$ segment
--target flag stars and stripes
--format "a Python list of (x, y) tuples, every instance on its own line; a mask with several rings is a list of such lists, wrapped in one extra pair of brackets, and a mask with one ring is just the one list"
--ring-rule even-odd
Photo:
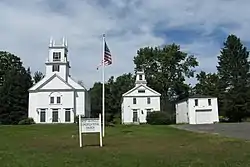
[(103, 55), (104, 53), (103, 57), (103, 61), (102, 59), (101, 64), (97, 67), (97, 71), (98, 70), (100, 66), (104, 65), (105, 66), (111, 65), (112, 63), (112, 56), (109, 48), (105, 40), (104, 41), (104, 51)]

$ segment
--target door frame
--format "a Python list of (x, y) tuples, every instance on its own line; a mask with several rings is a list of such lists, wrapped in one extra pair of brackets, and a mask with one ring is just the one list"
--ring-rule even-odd
[[(138, 123), (139, 122), (138, 117), (138, 109), (133, 109), (132, 112), (132, 122), (134, 123)], [(135, 116), (134, 118), (135, 115), (134, 114), (136, 113), (137, 118), (135, 122), (134, 120)]]

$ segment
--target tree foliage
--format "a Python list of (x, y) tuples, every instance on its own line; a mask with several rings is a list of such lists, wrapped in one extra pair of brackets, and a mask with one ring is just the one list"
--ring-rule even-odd
[(6, 52), (0, 52), (0, 76), (1, 80), (0, 91), (0, 123), (3, 124), (16, 124), (21, 120), (26, 117), (27, 117), (28, 99), (28, 90), (32, 85), (32, 79), (30, 74), (30, 70), (28, 67), (27, 71), (22, 65), (20, 58), (10, 53)]
[(35, 84), (44, 78), (45, 75), (41, 72), (40, 71), (36, 71), (34, 74), (33, 78), (34, 84)]
[(248, 59), (249, 53), (246, 48), (242, 43), (240, 39), (234, 35), (229, 35), (224, 43), (224, 47), (221, 49), (221, 53), (218, 57), (218, 67), (217, 65), (219, 80), (220, 97), (222, 101), (222, 105), (221, 110), (223, 110), (228, 118), (232, 121), (240, 121), (248, 115), (249, 111), (249, 80), (249, 63)]
[(200, 73), (196, 75), (197, 80), (197, 84), (195, 85), (194, 90), (195, 94), (197, 94), (208, 95), (217, 97), (219, 94), (219, 90), (218, 86), (219, 80), (218, 75), (215, 73), (207, 73), (203, 71), (200, 72)]
[(158, 47), (152, 48), (154, 47), (148, 47), (142, 48), (137, 51), (137, 56), (134, 57), (135, 70), (144, 69), (148, 83), (149, 87), (150, 87), (162, 94), (162, 110), (169, 110), (169, 106), (166, 101), (172, 102), (184, 98), (188, 96), (190, 90), (190, 86), (185, 83), (185, 78), (187, 77), (189, 78), (194, 76), (194, 67), (198, 66), (198, 63), (196, 59), (193, 55), (189, 55), (186, 53), (180, 50), (180, 46), (175, 44), (170, 44), (172, 45), (167, 45), (162, 48)]
[[(180, 46), (175, 43), (161, 47), (148, 47), (140, 48), (134, 58), (135, 70), (143, 69), (145, 72), (148, 86), (161, 93), (161, 111), (165, 111), (174, 112), (174, 107), (173, 103), (187, 97), (192, 93), (215, 96), (219, 98), (219, 114), (227, 117), (232, 121), (241, 121), (250, 115), (250, 76), (249, 69), (250, 65), (248, 59), (249, 53), (238, 37), (234, 35), (229, 35), (225, 42), (218, 59), (217, 73), (209, 73), (202, 71), (196, 75), (197, 83), (193, 88), (185, 82), (186, 78), (194, 77), (195, 67), (197, 67), (198, 63), (194, 55), (190, 55), (180, 50)], [(27, 119), (28, 97), (28, 90), (32, 85), (32, 79), (36, 84), (45, 76), (38, 70), (31, 79), (30, 69), (25, 69), (19, 57), (7, 52), (0, 51), (0, 124), (16, 124), (21, 120)], [(106, 121), (115, 120), (117, 121), (120, 116), (121, 110), (122, 94), (135, 87), (135, 75), (130, 73), (126, 73), (116, 78), (112, 76), (105, 84), (105, 103)], [(89, 91), (91, 99), (91, 108), (92, 116), (96, 117), (102, 110), (102, 83), (96, 82)], [(79, 84), (84, 85), (82, 81), (78, 81)]]
[[(130, 73), (126, 74), (124, 74), (120, 76), (118, 76), (115, 80), (113, 76), (105, 83), (105, 109), (106, 115), (108, 120), (113, 120), (111, 119), (118, 116), (116, 115), (120, 115), (121, 110), (121, 106), (122, 94), (126, 92), (134, 87), (134, 76)], [(94, 84), (94, 85), (89, 91), (91, 98), (91, 104), (92, 114), (93, 116), (97, 116), (102, 110), (102, 83), (98, 82)]]

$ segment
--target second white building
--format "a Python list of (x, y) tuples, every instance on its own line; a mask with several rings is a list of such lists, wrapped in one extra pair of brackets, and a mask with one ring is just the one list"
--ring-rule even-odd
[(145, 73), (142, 71), (137, 71), (136, 76), (135, 87), (130, 90), (122, 95), (121, 114), (121, 119), (122, 124), (132, 124), (147, 123), (146, 118), (148, 114), (149, 113), (153, 111), (160, 111), (160, 98), (161, 94), (159, 93), (147, 86), (147, 83), (145, 77)]
[(202, 95), (195, 95), (188, 98), (184, 99), (175, 104), (176, 112), (176, 123), (178, 124), (182, 123), (193, 124), (212, 124), (216, 122), (219, 122), (218, 105), (217, 98), (215, 97), (206, 96)]

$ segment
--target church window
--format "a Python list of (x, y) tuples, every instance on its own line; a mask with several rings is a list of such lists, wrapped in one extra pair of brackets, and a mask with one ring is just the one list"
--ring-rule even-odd
[(139, 75), (139, 80), (142, 80), (142, 75)]
[(57, 104), (60, 104), (61, 102), (61, 97), (57, 97)]
[(45, 109), (41, 109), (40, 114), (40, 122), (45, 122), (46, 120), (46, 114)]
[(61, 52), (53, 52), (53, 61), (61, 61)]
[(53, 104), (54, 104), (54, 97), (50, 97), (50, 103)]
[(60, 70), (60, 66), (58, 65), (53, 65), (52, 70), (52, 72), (56, 72), (55, 71), (59, 72)]
[(71, 118), (70, 119), (71, 113), (70, 109), (65, 109), (65, 122), (70, 122)]

